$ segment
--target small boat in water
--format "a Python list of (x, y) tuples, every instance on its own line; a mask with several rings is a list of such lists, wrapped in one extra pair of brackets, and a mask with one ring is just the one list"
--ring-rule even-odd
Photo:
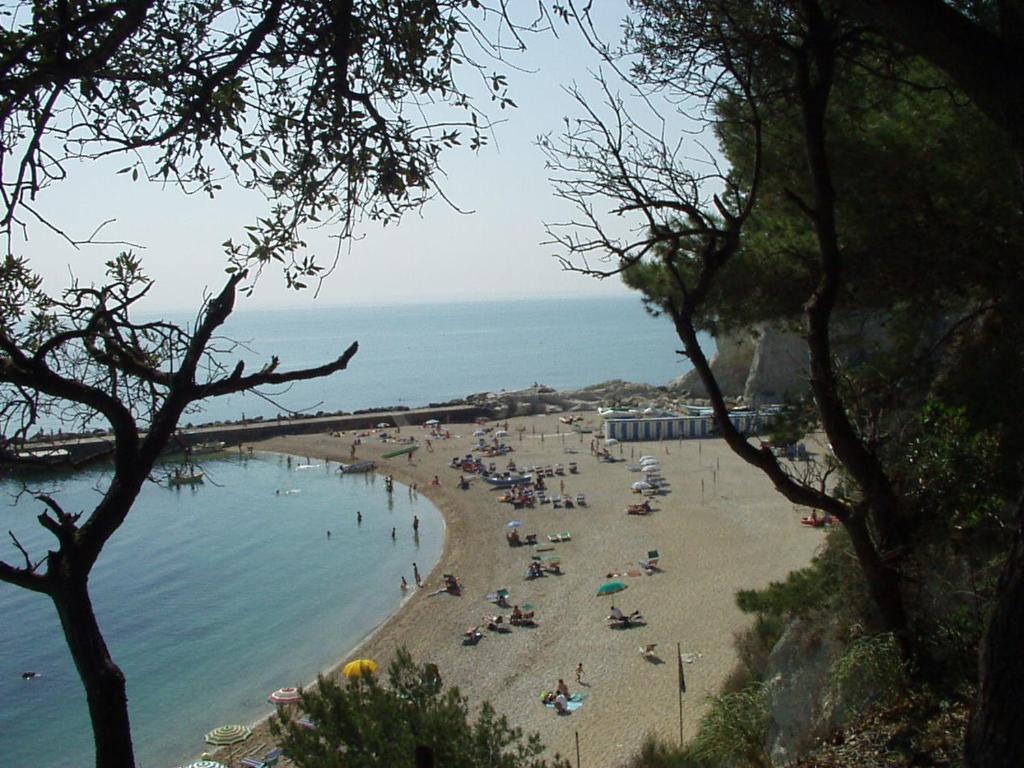
[(371, 472), (376, 466), (374, 461), (363, 461), (350, 464), (342, 464), (338, 471), (343, 474), (353, 474)]
[(168, 483), (169, 487), (174, 487), (188, 485), (195, 485), (203, 483), (204, 473), (191, 469), (184, 471), (180, 469), (176, 469), (172, 475), (168, 479)]

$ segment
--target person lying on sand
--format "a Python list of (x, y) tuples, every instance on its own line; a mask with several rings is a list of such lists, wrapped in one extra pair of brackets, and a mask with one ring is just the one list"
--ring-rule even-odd
[(607, 620), (613, 622), (613, 626), (625, 628), (632, 626), (637, 623), (643, 621), (643, 618), (639, 611), (635, 611), (627, 615), (613, 605)]
[(504, 623), (504, 617), (499, 615), (495, 616), (485, 616), (484, 619), (488, 630), (503, 633), (511, 632), (511, 628)]

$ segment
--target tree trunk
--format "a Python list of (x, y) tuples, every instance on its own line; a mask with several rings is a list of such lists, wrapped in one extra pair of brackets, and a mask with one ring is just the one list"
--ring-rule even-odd
[(86, 692), (94, 736), (97, 768), (134, 768), (135, 764), (127, 702), (125, 678), (121, 670), (112, 660), (96, 619), (87, 587), (87, 576), (65, 576), (59, 590), (52, 597), (58, 612), (69, 648)]
[(885, 563), (874, 544), (863, 515), (859, 512), (850, 516), (844, 523), (852, 543), (871, 598), (878, 611), (884, 629), (894, 634), (905, 657), (909, 654), (911, 647), (906, 614), (900, 586), (900, 576), (898, 571)]
[(1024, 499), (1017, 499), (1017, 531), (998, 585), (997, 598), (986, 632), (981, 652), (978, 695), (967, 733), (965, 747), (965, 767), (970, 768), (1018, 768), (1024, 764), (1024, 709), (1019, 701), (1024, 686), (1024, 581)]

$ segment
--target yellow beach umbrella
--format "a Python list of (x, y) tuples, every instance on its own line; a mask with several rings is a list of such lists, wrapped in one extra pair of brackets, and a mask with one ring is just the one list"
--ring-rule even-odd
[(355, 679), (376, 673), (378, 666), (374, 661), (367, 659), (360, 659), (348, 663), (343, 667), (342, 674), (348, 679)]

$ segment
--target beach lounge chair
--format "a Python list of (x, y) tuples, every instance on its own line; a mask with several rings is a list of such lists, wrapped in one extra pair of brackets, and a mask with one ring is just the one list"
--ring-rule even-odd
[(560, 496), (552, 497), (552, 502), (553, 508), (562, 508), (563, 504), (562, 505), (562, 500)]
[(247, 757), (240, 760), (240, 765), (244, 766), (247, 768), (266, 768), (267, 764), (261, 760), (251, 757)]
[(660, 552), (656, 549), (648, 550), (647, 558), (639, 561), (639, 565), (646, 570), (659, 570), (658, 565), (660, 557)]
[(549, 534), (547, 537), (548, 541), (552, 543), (558, 543), (561, 541), (560, 534)]
[(568, 467), (569, 472), (573, 474), (578, 473), (578, 467), (576, 462), (569, 462)]
[(525, 539), (525, 544), (528, 546), (533, 546), (537, 544), (537, 534), (533, 533), (529, 534), (526, 534)]
[(563, 542), (567, 542), (571, 540), (571, 536), (569, 532), (564, 532), (558, 535), (560, 535), (560, 540)]
[[(268, 768), (276, 766), (279, 760), (284, 754), (283, 748), (275, 748), (264, 754), (263, 761)], [(301, 724), (301, 720), (297, 722)]]
[(576, 497), (576, 504), (579, 506), (586, 506), (586, 499), (584, 493), (579, 493)]

